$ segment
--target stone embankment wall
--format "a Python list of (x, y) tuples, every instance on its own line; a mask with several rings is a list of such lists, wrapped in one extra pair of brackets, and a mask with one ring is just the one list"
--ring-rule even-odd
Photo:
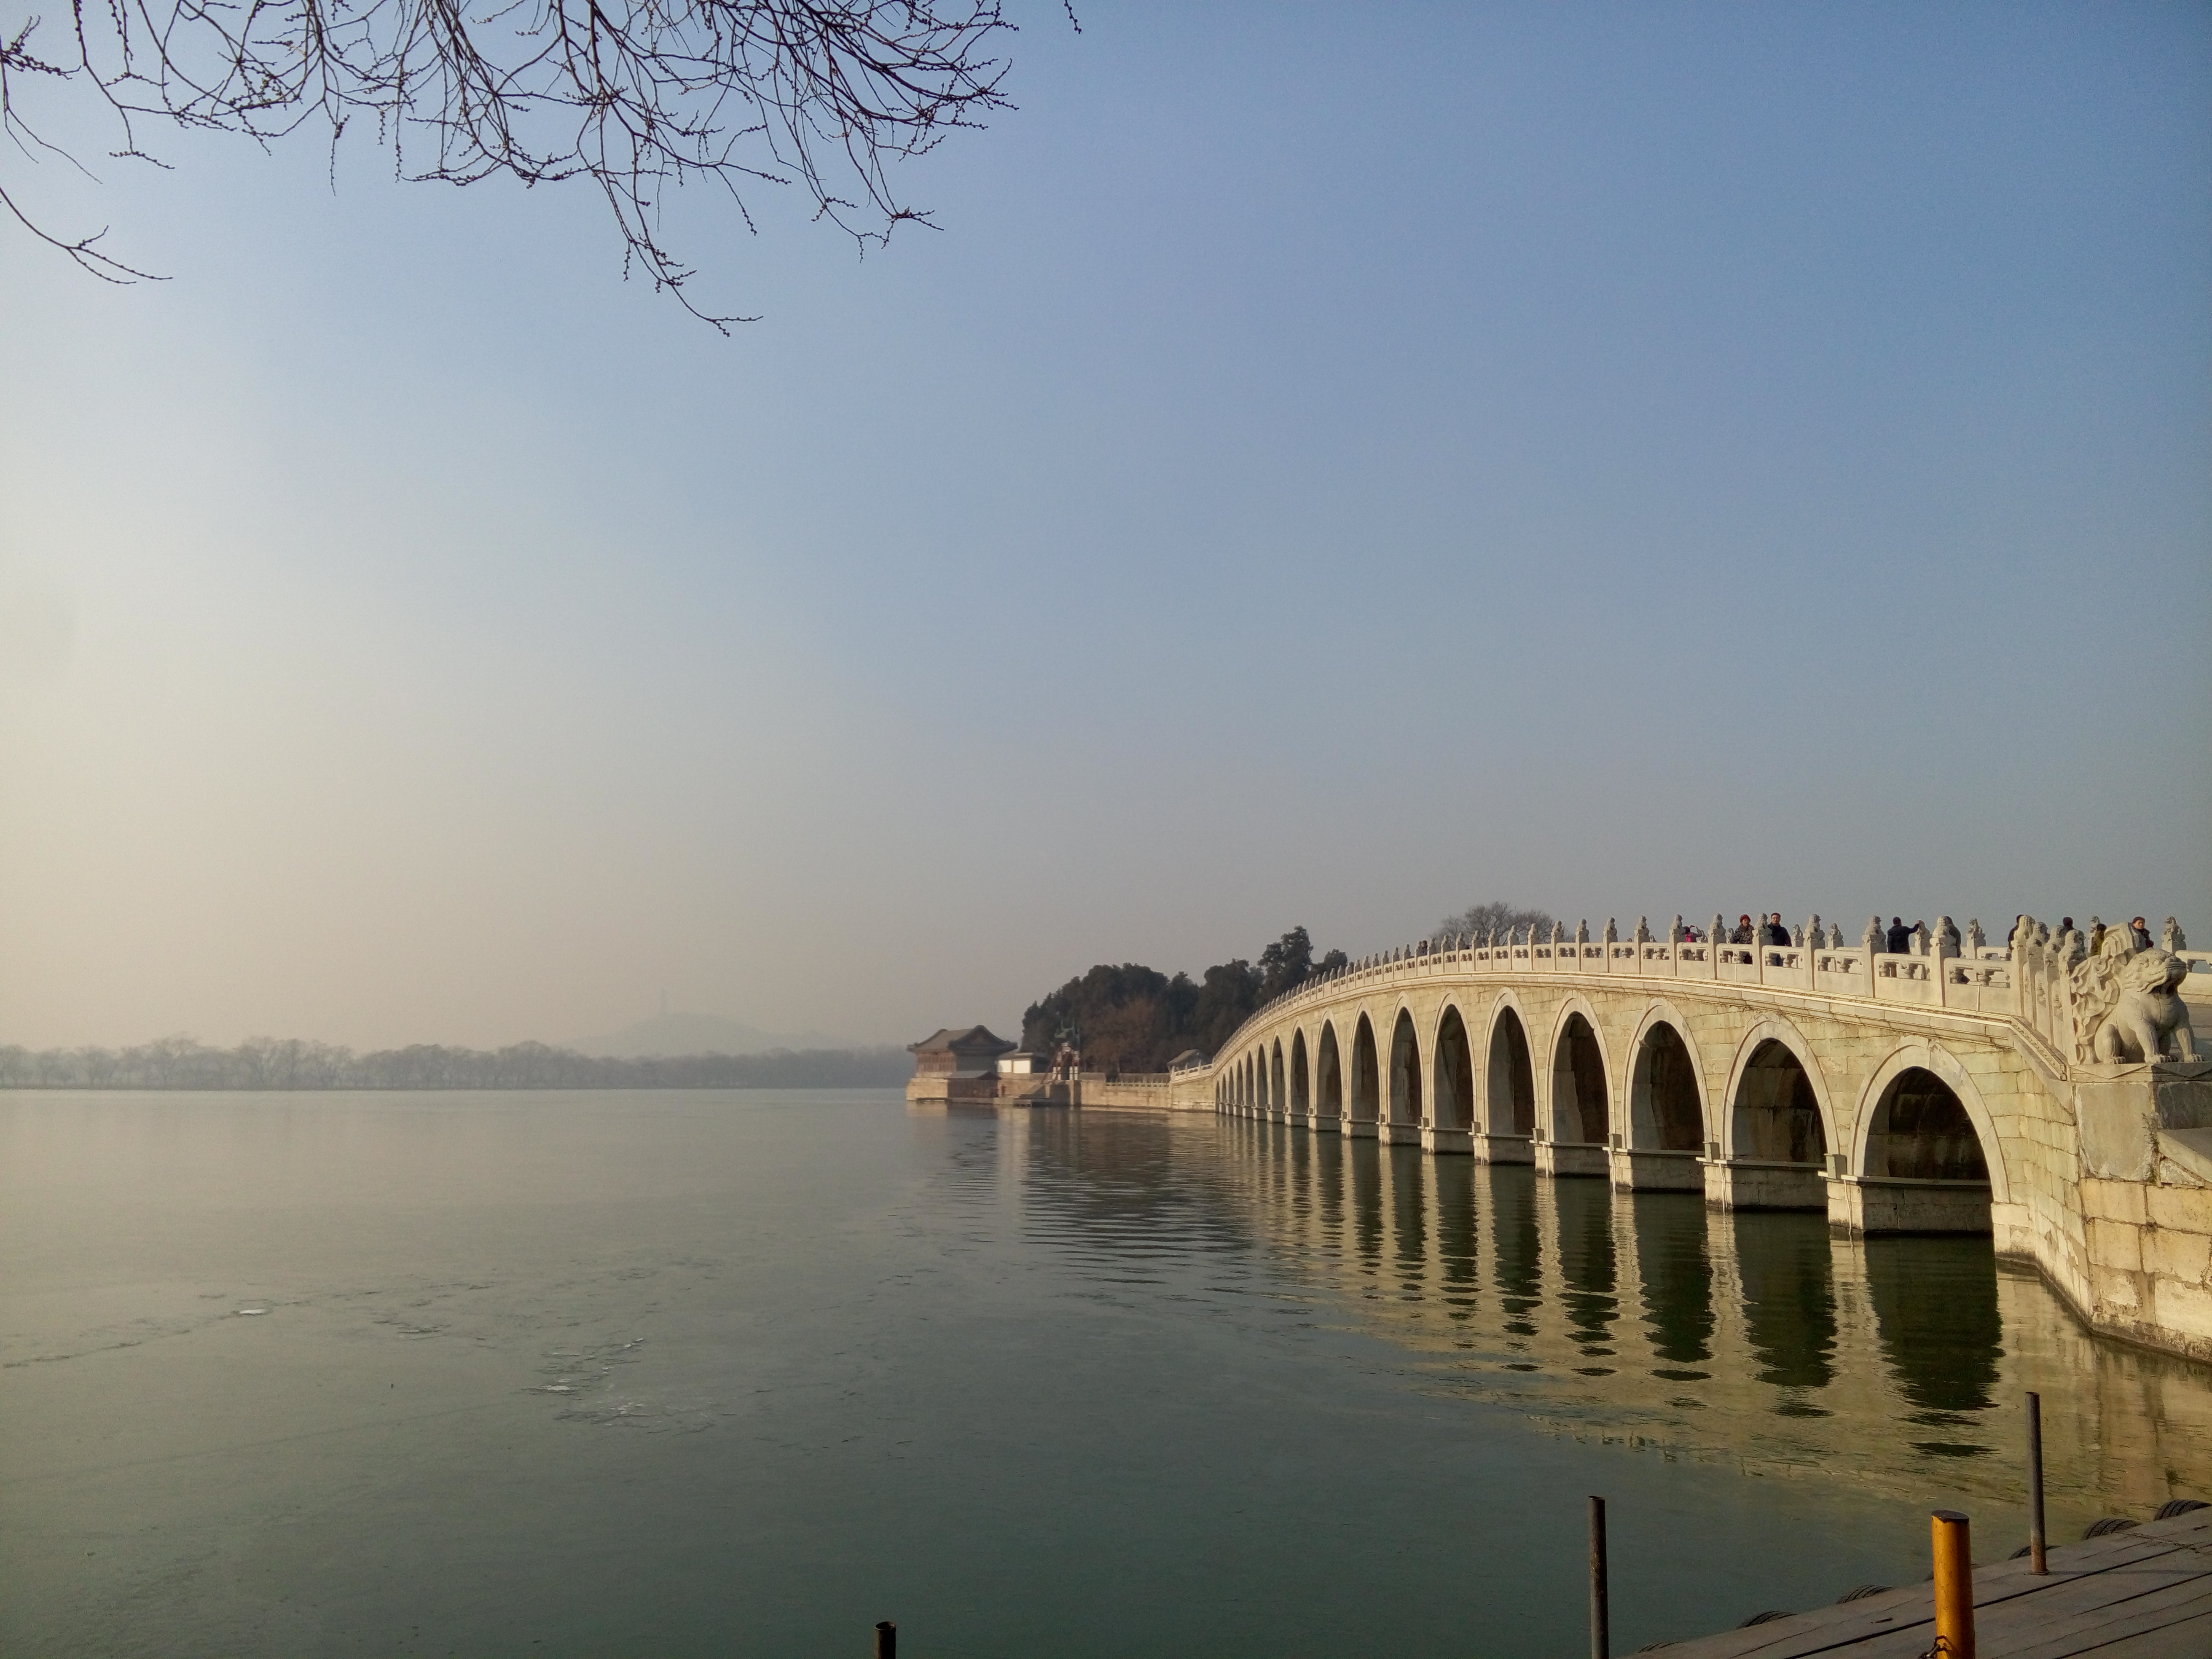
[[(2212, 1064), (2186, 1058), (2190, 1007), (2212, 1013), (2212, 955), (2185, 951), (2170, 926), (2166, 949), (2087, 956), (2081, 939), (2024, 924), (2007, 947), (1941, 924), (1929, 954), (1886, 952), (1872, 930), (1854, 947), (1813, 920), (1790, 945), (1717, 945), (1682, 937), (1554, 938), (1407, 947), (1307, 984), (1255, 1013), (1211, 1062), (1172, 1075), (1172, 1103), (1536, 1166), (1548, 1176), (1605, 1176), (1620, 1189), (1699, 1189), (1717, 1208), (1824, 1208), (1837, 1231), (1988, 1231), (2005, 1256), (2034, 1265), (2096, 1330), (2212, 1361)], [(2152, 1051), (2119, 1034), (2131, 1022)]]
[(1080, 1073), (1072, 1081), (1057, 1081), (1041, 1074), (916, 1075), (907, 1085), (907, 1097), (912, 1103), (992, 1106), (1164, 1111), (1171, 1109), (1170, 1075)]

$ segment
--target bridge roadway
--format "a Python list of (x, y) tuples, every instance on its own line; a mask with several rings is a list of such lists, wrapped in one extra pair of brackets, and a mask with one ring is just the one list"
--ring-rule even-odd
[[(1171, 1074), (1171, 1103), (1502, 1162), (1530, 1162), (1548, 1176), (1606, 1176), (1616, 1188), (1699, 1190), (1716, 1208), (1824, 1209), (1834, 1231), (1993, 1232), (1999, 1254), (2037, 1267), (2094, 1330), (2212, 1361), (2212, 1062), (2099, 1060), (2081, 976), (2081, 941), (2027, 925), (2008, 948), (1938, 925), (1939, 954), (1887, 954), (1875, 933), (1846, 948), (1814, 919), (1795, 945), (1732, 945), (1671, 938), (1576, 938), (1407, 946), (1305, 983), (1255, 1013), (1212, 1060)], [(2185, 1003), (2212, 1011), (2212, 954), (2178, 951)]]

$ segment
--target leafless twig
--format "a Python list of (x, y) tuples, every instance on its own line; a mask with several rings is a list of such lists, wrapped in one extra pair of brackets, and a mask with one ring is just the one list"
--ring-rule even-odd
[[(725, 330), (735, 319), (701, 312), (684, 290), (693, 272), (662, 240), (665, 192), (691, 181), (719, 184), (750, 228), (746, 191), (761, 185), (798, 185), (816, 210), (867, 247), (925, 215), (900, 202), (889, 168), (1007, 106), (994, 37), (1012, 27), (995, 0), (495, 0), (473, 13), (465, 0), (73, 0), (70, 58), (48, 62), (32, 52), (33, 17), (0, 50), (0, 124), (21, 145), (42, 143), (21, 118), (16, 82), (33, 76), (94, 89), (119, 131), (115, 155), (148, 158), (138, 133), (147, 121), (237, 132), (268, 145), (319, 120), (336, 140), (366, 116), (403, 178), (467, 185), (503, 175), (531, 185), (590, 178), (612, 210), (630, 259), (696, 315)], [(73, 240), (44, 231), (2, 191), (15, 218), (94, 274), (118, 282), (144, 275), (98, 251), (99, 235)]]

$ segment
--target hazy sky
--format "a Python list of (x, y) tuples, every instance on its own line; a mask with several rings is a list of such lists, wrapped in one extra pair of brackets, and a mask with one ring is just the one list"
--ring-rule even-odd
[(398, 186), (371, 149), (284, 150), (161, 137), (173, 174), (98, 161), (99, 185), (4, 156), (19, 191), (174, 280), (115, 290), (0, 231), (0, 1039), (39, 1045), (272, 1032), (366, 1044), (576, 1038), (672, 1006), (891, 1041), (976, 1019), (1008, 1030), (1030, 999), (1100, 959), (1199, 969), (1304, 922), (1321, 944), (1373, 950), (1492, 895), (1591, 920), (1748, 910), (1968, 916), (2168, 915), (2212, 941), (2212, 15), (2195, 5), (1079, 6), (1018, 0), (1012, 114), (905, 170), (902, 187), (940, 221), (866, 258), (787, 200), (750, 236), (703, 191), (672, 214), (704, 303), (766, 314), (726, 343), (635, 282), (588, 190)]

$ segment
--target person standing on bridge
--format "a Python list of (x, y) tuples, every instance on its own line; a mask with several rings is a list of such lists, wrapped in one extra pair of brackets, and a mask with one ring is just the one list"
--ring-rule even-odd
[(1749, 914), (1744, 913), (1740, 915), (1739, 922), (1730, 936), (1729, 943), (1740, 945), (1751, 945), (1758, 942)]
[(1885, 942), (1887, 954), (1901, 955), (1909, 951), (1911, 930), (1902, 922), (1901, 916), (1893, 915), (1892, 922), (1887, 932)]
[(2132, 937), (2132, 947), (2137, 951), (2151, 949), (2152, 942), (2144, 916), (2138, 916), (2132, 919), (2129, 927)]
[(1788, 945), (1791, 944), (1789, 930), (1782, 922), (1781, 913), (1770, 913), (1761, 929), (1762, 935), (1761, 943), (1770, 945)]

